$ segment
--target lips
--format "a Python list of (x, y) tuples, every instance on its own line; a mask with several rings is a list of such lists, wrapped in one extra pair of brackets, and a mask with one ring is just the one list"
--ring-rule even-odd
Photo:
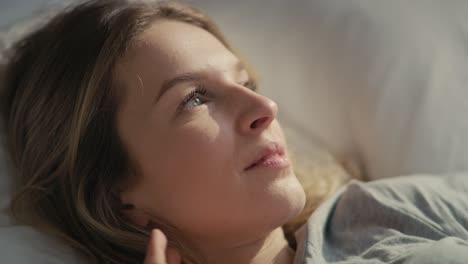
[(286, 166), (289, 164), (285, 156), (285, 152), (284, 148), (277, 143), (272, 142), (268, 144), (260, 149), (257, 154), (248, 165), (244, 170), (247, 171), (253, 170), (253, 169), (262, 167), (279, 168)]

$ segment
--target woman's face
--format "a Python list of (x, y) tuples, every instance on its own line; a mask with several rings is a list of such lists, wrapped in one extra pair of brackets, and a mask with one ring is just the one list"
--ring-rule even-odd
[(184, 23), (164, 20), (155, 22), (143, 35), (143, 41), (132, 49), (120, 62), (117, 69), (117, 77), (126, 84), (126, 95), (118, 114), (118, 131), (131, 157), (137, 163), (140, 174), (131, 175), (121, 194), (122, 202), (134, 205), (137, 209), (130, 213), (137, 224), (145, 225), (152, 215), (170, 223), (195, 240), (235, 244), (259, 237), (288, 221), (302, 210), (305, 202), (305, 195), (287, 159), (285, 140), (276, 118), (277, 104), (249, 88), (250, 76), (237, 57), (212, 35), (200, 28)]

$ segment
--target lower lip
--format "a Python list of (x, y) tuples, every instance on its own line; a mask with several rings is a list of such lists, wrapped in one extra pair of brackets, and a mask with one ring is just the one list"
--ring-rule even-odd
[(251, 167), (246, 171), (250, 171), (258, 169), (266, 168), (279, 169), (286, 168), (290, 166), (290, 164), (287, 158), (283, 156), (278, 155), (274, 155), (270, 157), (269, 157), (261, 162), (252, 167)]

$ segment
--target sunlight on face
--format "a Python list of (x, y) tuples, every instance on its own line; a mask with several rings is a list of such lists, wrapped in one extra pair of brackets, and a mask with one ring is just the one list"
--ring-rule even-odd
[(121, 197), (123, 201), (167, 221), (195, 239), (232, 243), (258, 236), (283, 224), (301, 211), (305, 202), (304, 191), (296, 178), (288, 161), (283, 133), (276, 119), (277, 105), (271, 100), (251, 90), (252, 80), (237, 57), (212, 35), (200, 28), (180, 22), (163, 20), (155, 22), (143, 35), (143, 41), (129, 52), (121, 61), (117, 69), (117, 76), (126, 86), (126, 96), (118, 114), (118, 131), (133, 160), (137, 162), (142, 175), (129, 175), (130, 180)]

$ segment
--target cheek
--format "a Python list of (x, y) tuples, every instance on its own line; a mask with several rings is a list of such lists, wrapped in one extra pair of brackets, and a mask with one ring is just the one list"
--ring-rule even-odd
[[(190, 203), (195, 203), (198, 198), (200, 203), (204, 199), (210, 199), (223, 189), (225, 193), (235, 189), (237, 177), (235, 169), (235, 155), (233, 134), (225, 130), (216, 122), (210, 118), (200, 119), (188, 122), (174, 130), (165, 138), (164, 142), (160, 142), (162, 152), (158, 153), (158, 158), (154, 162), (158, 164), (152, 174), (158, 175), (158, 188), (167, 193), (163, 199), (171, 203), (175, 202)], [(170, 197), (174, 199), (164, 199)]]
[(205, 167), (217, 160), (226, 156), (229, 151), (230, 145), (230, 141), (226, 134), (221, 132), (221, 128), (218, 123), (208, 118), (208, 119), (194, 121), (184, 124), (184, 126), (178, 128), (169, 138), (172, 138), (171, 143), (169, 147), (173, 161), (172, 163), (183, 162), (181, 165), (194, 168), (199, 167)]
[(158, 203), (160, 207), (155, 209), (164, 215), (169, 222), (181, 228), (187, 228), (191, 230), (205, 230), (206, 226), (211, 226), (212, 221), (229, 214), (231, 209), (240, 205), (226, 201), (237, 201), (239, 196), (244, 198), (241, 179), (236, 169), (234, 135), (228, 131), (224, 131), (216, 122), (199, 122), (195, 123), (188, 123), (179, 129), (172, 135), (174, 139), (171, 144), (167, 144), (168, 148), (166, 162), (162, 163), (159, 171), (161, 177), (157, 180), (162, 182), (157, 188), (161, 196)]
[(208, 109), (201, 109), (198, 114), (194, 114), (192, 119), (187, 121), (182, 125), (176, 128), (169, 137), (173, 139), (173, 143), (170, 147), (175, 159), (183, 159), (186, 164), (195, 167), (206, 167), (224, 164), (227, 162), (232, 162), (235, 155), (235, 144), (236, 136), (229, 119), (225, 116), (218, 116), (213, 113), (207, 113)]
[(283, 132), (283, 130), (280, 124), (277, 120), (274, 120), (271, 124), (272, 129), (271, 130), (273, 134), (274, 138), (281, 139), (283, 141), (285, 140), (285, 136)]

